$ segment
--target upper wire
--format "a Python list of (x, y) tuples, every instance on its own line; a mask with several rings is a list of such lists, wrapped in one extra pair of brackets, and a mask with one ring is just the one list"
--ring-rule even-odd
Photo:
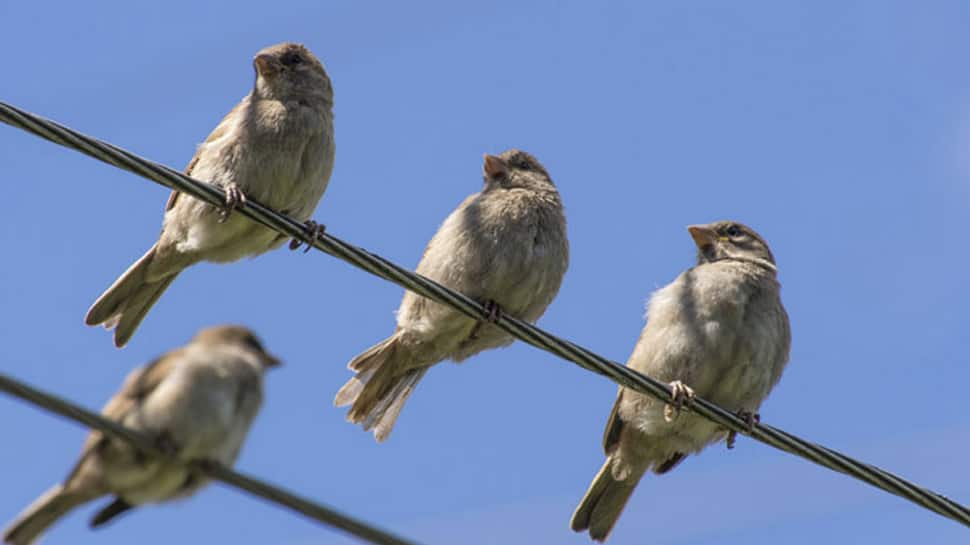
[[(689, 409), (729, 430), (749, 436), (770, 446), (855, 478), (970, 527), (970, 509), (946, 497), (872, 465), (854, 459), (832, 449), (816, 444), (764, 423), (749, 424), (731, 412), (698, 397)], [(217, 186), (194, 179), (166, 166), (148, 160), (115, 146), (85, 135), (54, 122), (0, 102), (0, 120), (38, 136), (192, 196), (218, 207), (222, 207), (224, 194)], [(495, 324), (521, 341), (554, 354), (583, 368), (604, 376), (618, 384), (666, 402), (672, 402), (672, 392), (667, 385), (592, 352), (574, 343), (557, 337), (527, 322), (502, 314)], [(327, 233), (321, 233), (316, 239), (307, 242), (312, 247), (439, 303), (448, 305), (475, 319), (483, 319), (489, 315), (481, 304), (464, 295)], [(238, 212), (288, 237), (299, 239), (305, 237), (303, 225), (250, 199)]]

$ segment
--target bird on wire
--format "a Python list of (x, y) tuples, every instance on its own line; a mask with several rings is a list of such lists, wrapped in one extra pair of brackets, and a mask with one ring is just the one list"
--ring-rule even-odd
[(184, 464), (189, 461), (216, 462), (228, 467), (236, 460), (250, 427), (262, 404), (264, 372), (280, 364), (278, 359), (266, 351), (257, 337), (245, 327), (229, 325), (203, 329), (185, 346), (168, 352), (151, 363), (132, 372), (102, 411), (104, 417), (152, 438), (158, 450), (174, 458), (174, 462), (145, 454), (127, 442), (98, 431), (90, 432), (77, 462), (65, 481), (52, 487), (24, 510), (4, 531), (3, 542), (10, 545), (31, 545), (51, 526), (76, 507), (104, 496), (112, 496), (113, 500), (97, 512), (90, 524), (95, 528), (140, 505), (190, 496), (208, 483), (208, 478)]
[(687, 228), (697, 247), (697, 264), (651, 296), (647, 306), (648, 321), (626, 365), (657, 380), (670, 382), (674, 403), (666, 404), (652, 397), (621, 387), (604, 432), (603, 445), (607, 458), (573, 515), (570, 527), (577, 532), (588, 531), (591, 538), (603, 542), (608, 536), (645, 471), (663, 475), (678, 466), (685, 457), (726, 438), (729, 449), (734, 445), (735, 434), (698, 415), (683, 411), (696, 395), (735, 412), (753, 426), (761, 404), (778, 381), (789, 358), (790, 328), (787, 314), (782, 304), (774, 257), (765, 240), (752, 229), (734, 221), (724, 221)]
[(433, 365), (448, 358), (458, 363), (484, 350), (508, 345), (515, 339), (492, 323), (503, 313), (532, 323), (539, 319), (558, 292), (568, 265), (569, 252), (564, 211), (560, 195), (545, 168), (529, 153), (512, 149), (497, 155), (484, 155), (484, 189), (469, 196), (449, 215), (429, 243), (416, 270), (420, 274), (481, 302), (489, 313), (477, 321), (452, 308), (407, 291), (397, 312), (397, 327), (391, 336), (352, 359), (348, 367), (357, 373), (335, 395), (335, 406), (351, 405), (347, 419), (372, 431), (378, 442), (387, 439), (404, 404), (425, 372)]
[[(231, 211), (244, 205), (248, 197), (304, 223), (307, 243), (318, 236), (324, 227), (308, 220), (327, 187), (334, 165), (333, 94), (330, 80), (320, 61), (304, 45), (284, 43), (262, 49), (254, 58), (255, 82), (252, 91), (223, 119), (197, 151), (185, 171), (186, 175), (217, 185), (225, 191), (225, 207), (220, 209), (190, 196), (173, 191), (166, 206), (161, 234), (157, 242), (101, 295), (86, 314), (85, 323), (113, 329), (115, 346), (124, 346), (159, 297), (185, 268), (201, 261), (224, 263), (263, 253), (281, 245), (287, 238)], [(293, 240), (291, 250), (299, 247), (300, 240)]]

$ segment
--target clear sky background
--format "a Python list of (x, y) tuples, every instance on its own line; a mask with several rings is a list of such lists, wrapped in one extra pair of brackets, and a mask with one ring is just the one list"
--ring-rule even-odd
[[(970, 487), (965, 461), (970, 438), (966, 405), (968, 283), (967, 220), (970, 209), (970, 4), (964, 1), (699, 2), (315, 2), (258, 3), (0, 2), (3, 55), (0, 98), (179, 169), (253, 82), (251, 58), (261, 47), (285, 40), (302, 41), (322, 59), (336, 86), (337, 163), (329, 189), (315, 215), (333, 234), (412, 268), (442, 219), (481, 184), (481, 156), (516, 146), (534, 153), (552, 173), (566, 204), (573, 259), (561, 292), (539, 325), (622, 363), (643, 327), (644, 300), (694, 261), (694, 248), (685, 225), (727, 218), (745, 221), (767, 237), (776, 255), (794, 336), (790, 367), (761, 412), (766, 422), (866, 460), (967, 503)], [(603, 460), (599, 439), (616, 390), (610, 382), (521, 343), (477, 356), (461, 366), (442, 364), (426, 376), (385, 445), (346, 422), (331, 398), (350, 375), (345, 362), (391, 332), (402, 290), (325, 255), (279, 251), (231, 265), (199, 265), (178, 278), (123, 351), (113, 348), (109, 334), (81, 323), (89, 304), (156, 239), (167, 189), (3, 125), (0, 129), (0, 246), (0, 368), (93, 408), (99, 408), (131, 369), (186, 341), (202, 326), (238, 321), (254, 328), (287, 365), (267, 378), (267, 400), (237, 467), (427, 544), (585, 544), (567, 528), (570, 515)], [(715, 445), (666, 476), (644, 478), (609, 542), (614, 544), (935, 543), (966, 542), (966, 528), (876, 489), (741, 437), (734, 452)], [(93, 507), (81, 508), (49, 533), (49, 544), (210, 543), (305, 545), (353, 543), (340, 534), (217, 484), (188, 501), (136, 511), (94, 535), (85, 526)], [(71, 468), (85, 430), (0, 395), (0, 519), (8, 520)]]

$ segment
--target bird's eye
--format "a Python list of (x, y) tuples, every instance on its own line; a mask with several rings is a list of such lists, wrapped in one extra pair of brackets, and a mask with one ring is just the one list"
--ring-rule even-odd
[(283, 65), (290, 66), (294, 66), (299, 64), (303, 62), (303, 57), (298, 53), (294, 52), (290, 52), (285, 54), (281, 57), (281, 61)]
[(520, 158), (515, 158), (508, 163), (516, 169), (528, 171), (531, 170), (531, 164), (527, 161)]
[(244, 343), (251, 348), (259, 352), (263, 352), (264, 348), (259, 340), (252, 336), (248, 336), (244, 339)]
[(741, 236), (742, 232), (740, 228), (736, 225), (730, 225), (725, 232), (729, 237), (735, 238)]

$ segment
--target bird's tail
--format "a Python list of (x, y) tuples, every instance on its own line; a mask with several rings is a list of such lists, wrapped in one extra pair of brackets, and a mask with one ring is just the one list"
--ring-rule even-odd
[(348, 368), (357, 372), (356, 376), (348, 381), (337, 393), (334, 402), (337, 407), (352, 405), (346, 418), (351, 422), (361, 424), (366, 431), (372, 430), (377, 442), (382, 442), (388, 437), (405, 402), (426, 371), (428, 367), (408, 367), (404, 360), (407, 356), (396, 334), (369, 349), (356, 357), (348, 364)]
[(612, 466), (614, 461), (613, 457), (608, 457), (602, 468), (596, 476), (574, 513), (571, 520), (571, 528), (575, 531), (580, 532), (588, 530), (591, 538), (601, 542), (605, 540), (613, 528), (640, 479), (644, 473), (645, 468), (631, 471), (623, 480), (619, 480), (613, 475)]
[(74, 508), (94, 498), (92, 496), (75, 492), (68, 492), (63, 485), (58, 484), (47, 491), (22, 512), (4, 532), (3, 537), (3, 542), (9, 545), (29, 545), (35, 542), (43, 532)]
[(156, 246), (153, 246), (106, 290), (90, 308), (85, 318), (85, 323), (89, 325), (103, 324), (106, 329), (115, 329), (114, 338), (115, 345), (120, 347), (125, 345), (152, 306), (176, 277), (179, 270), (160, 278), (149, 280), (148, 271), (156, 254)]

